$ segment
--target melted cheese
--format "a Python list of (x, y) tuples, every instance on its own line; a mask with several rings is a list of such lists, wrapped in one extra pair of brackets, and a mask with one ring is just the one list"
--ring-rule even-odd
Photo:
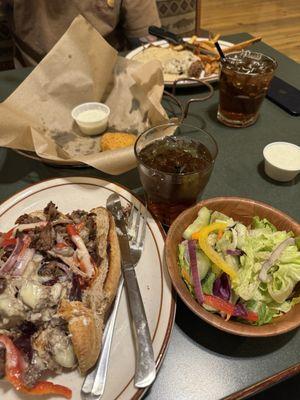
[(63, 340), (64, 341), (57, 342), (54, 347), (53, 350), (53, 354), (55, 361), (63, 367), (67, 368), (71, 368), (75, 366), (76, 364), (76, 358), (74, 353), (72, 344), (68, 341), (67, 343)]
[(40, 285), (37, 283), (31, 281), (27, 281), (21, 288), (19, 294), (22, 301), (28, 306), (33, 309), (36, 308), (36, 307), (44, 293), (44, 288)]

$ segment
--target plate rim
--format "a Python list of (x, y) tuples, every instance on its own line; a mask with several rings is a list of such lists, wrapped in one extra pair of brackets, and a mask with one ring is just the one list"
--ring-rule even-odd
[[(4, 212), (10, 210), (13, 206), (21, 201), (31, 194), (36, 193), (30, 191), (36, 186), (41, 185), (53, 181), (64, 181), (71, 184), (81, 184), (75, 179), (90, 179), (96, 183), (97, 181), (106, 184), (112, 184), (122, 189), (130, 195), (136, 201), (144, 206), (145, 206), (144, 202), (139, 197), (128, 188), (120, 183), (88, 175), (72, 175), (74, 176), (55, 177), (44, 179), (40, 181), (32, 183), (17, 191), (0, 202), (0, 219)], [(167, 267), (165, 264), (164, 249), (163, 250), (161, 259), (162, 265), (162, 271), (165, 267), (165, 273), (169, 276), (170, 282), (170, 290), (171, 300), (169, 310), (168, 321), (165, 329), (164, 336), (155, 361), (156, 369), (158, 373), (164, 359), (171, 337), (175, 321), (176, 310), (177, 306), (176, 301), (177, 295), (169, 275)], [(150, 387), (145, 388), (135, 388), (135, 393), (127, 400), (137, 400), (141, 398)], [(147, 209), (160, 233), (164, 242), (166, 238), (166, 234), (158, 219)], [(126, 385), (114, 400), (118, 400), (133, 380), (133, 376)], [(5, 203), (11, 201), (14, 203), (2, 211), (1, 209), (5, 207)], [(90, 182), (80, 182), (87, 184)], [(128, 202), (129, 200), (123, 196)], [(21, 195), (24, 191), (24, 196)]]

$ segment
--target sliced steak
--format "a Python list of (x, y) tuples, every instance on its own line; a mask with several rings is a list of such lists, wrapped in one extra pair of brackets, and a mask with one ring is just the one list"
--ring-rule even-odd
[(82, 301), (82, 293), (81, 289), (80, 282), (78, 275), (74, 274), (72, 276), (72, 286), (69, 295), (69, 300), (72, 301)]
[(85, 222), (88, 215), (88, 212), (87, 212), (83, 210), (78, 210), (74, 211), (70, 214), (66, 215), (76, 223), (74, 224), (79, 224), (81, 222)]
[(5, 367), (6, 355), (6, 351), (4, 347), (0, 347), (0, 378), (3, 378), (5, 375)]
[(61, 277), (62, 278), (66, 277), (66, 270), (68, 267), (64, 265), (60, 262), (53, 260), (49, 262), (47, 262), (42, 264), (38, 271), (38, 275), (47, 278), (58, 281)]
[(32, 223), (39, 222), (42, 220), (39, 217), (35, 216), (31, 216), (27, 214), (23, 214), (16, 220), (15, 224), (27, 224)]
[(22, 377), (24, 382), (27, 387), (34, 387), (36, 384), (40, 379), (44, 371), (40, 369), (37, 365), (33, 364), (30, 364), (28, 368), (24, 371)]
[(44, 209), (44, 213), (46, 216), (47, 221), (53, 221), (59, 218), (59, 213), (57, 209), (57, 207), (51, 200), (46, 207)]
[(31, 362), (33, 354), (33, 350), (31, 344), (31, 336), (25, 335), (27, 334), (23, 334), (14, 340), (14, 344), (22, 353), (27, 362)]
[(47, 224), (44, 228), (40, 229), (41, 228), (37, 228), (34, 230), (34, 234), (30, 247), (31, 247), (38, 251), (46, 251), (51, 250), (54, 244), (54, 236), (52, 230), (51, 224)]

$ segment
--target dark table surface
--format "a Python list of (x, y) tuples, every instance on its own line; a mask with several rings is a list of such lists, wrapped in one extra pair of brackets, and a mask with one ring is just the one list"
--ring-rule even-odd
[[(176, 320), (166, 356), (156, 381), (146, 396), (148, 400), (156, 399), (199, 400), (214, 400), (229, 396), (233, 399), (245, 397), (295, 373), (300, 371), (300, 329), (274, 338), (258, 339), (233, 336), (219, 331), (197, 318), (178, 300)], [(243, 129), (232, 129), (219, 124), (216, 118), (218, 99), (218, 92), (216, 83), (214, 96), (207, 102), (192, 105), (186, 122), (202, 127), (212, 133), (219, 145), (219, 152), (214, 171), (202, 197), (207, 198), (218, 196), (241, 196), (263, 201), (287, 213), (298, 221), (300, 220), (300, 176), (291, 183), (280, 184), (270, 180), (263, 174), (262, 151), (265, 145), (274, 141), (287, 141), (300, 145), (300, 119), (291, 116), (267, 100), (263, 103), (260, 117), (254, 126)], [(90, 168), (80, 169), (57, 168), (24, 157), (10, 150), (0, 149), (0, 201), (33, 183), (47, 178), (74, 175), (89, 175), (121, 183), (132, 190), (138, 190), (140, 183), (136, 169), (116, 177), (110, 176)], [(253, 48), (275, 57), (279, 65), (276, 75), (300, 89), (300, 68), (298, 64), (263, 43), (258, 43)], [(4, 100), (30, 72), (30, 68), (17, 71), (0, 72), (0, 101)], [(271, 398), (299, 398), (299, 379), (293, 378), (288, 385), (282, 383), (266, 393), (265, 397), (254, 395), (254, 399)], [(199, 89), (185, 89), (178, 91), (178, 98), (183, 102), (199, 93)], [(241, 34), (225, 37), (228, 41), (236, 42), (247, 39), (249, 35)]]

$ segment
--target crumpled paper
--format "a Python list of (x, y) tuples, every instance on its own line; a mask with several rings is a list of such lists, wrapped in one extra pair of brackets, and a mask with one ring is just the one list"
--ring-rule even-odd
[(160, 62), (152, 61), (145, 65), (120, 57), (117, 53), (89, 23), (83, 16), (79, 15), (74, 20), (67, 31), (48, 54), (7, 100), (0, 104), (0, 146), (9, 148), (35, 152), (39, 157), (57, 164), (83, 163), (107, 173), (115, 175), (123, 173), (135, 167), (136, 163), (133, 147), (100, 152), (100, 136), (92, 137), (83, 136), (71, 116), (71, 110), (80, 103), (98, 101), (108, 104), (111, 110), (108, 131), (124, 131), (139, 134), (149, 127), (166, 122), (168, 118), (161, 104), (164, 85)]

